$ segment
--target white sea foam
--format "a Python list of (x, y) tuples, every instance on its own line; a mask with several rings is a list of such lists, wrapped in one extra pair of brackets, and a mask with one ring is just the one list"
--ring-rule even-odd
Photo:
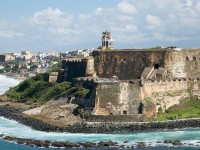
[(23, 80), (19, 79), (18, 79), (10, 77), (4, 75), (0, 75), (0, 95), (3, 94), (8, 90), (10, 89), (8, 88), (15, 86), (21, 82)]
[[(48, 132), (36, 131), (32, 129), (31, 128), (20, 124), (14, 121), (11, 121), (2, 117), (0, 117), (0, 129), (1, 133), (10, 136), (14, 136), (24, 138), (28, 138), (41, 140), (60, 141), (84, 142), (88, 141), (92, 142), (107, 141), (111, 140), (119, 143), (119, 145), (123, 145), (132, 146), (137, 145), (137, 142), (145, 142), (147, 145), (152, 146), (158, 146), (163, 145), (164, 140), (180, 140), (184, 142), (182, 143), (187, 143), (184, 145), (200, 145), (200, 135), (199, 137), (200, 129), (194, 129), (172, 130), (163, 131), (141, 132), (136, 132), (123, 134), (117, 133), (119, 134), (94, 134), (72, 133), (66, 133)], [(164, 144), (167, 146), (173, 145), (171, 144)], [(196, 135), (196, 139), (192, 138)], [(161, 143), (157, 143), (157, 141), (161, 141)], [(128, 144), (123, 142), (128, 141)], [(173, 132), (173, 139), (171, 136)]]

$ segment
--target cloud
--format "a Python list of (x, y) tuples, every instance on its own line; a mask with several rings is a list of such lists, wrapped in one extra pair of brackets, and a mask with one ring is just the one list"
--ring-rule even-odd
[(23, 35), (24, 34), (17, 31), (14, 30), (16, 30), (15, 27), (4, 21), (1, 21), (0, 24), (0, 38), (10, 38), (19, 37)]
[(130, 46), (145, 47), (150, 47), (153, 45), (163, 44), (167, 46), (177, 44), (186, 46), (188, 44), (193, 43), (195, 47), (200, 45), (198, 41), (193, 39), (200, 39), (200, 30), (199, 26), (200, 22), (200, 1), (196, 0), (164, 0), (166, 1), (154, 0), (149, 1), (143, 0), (125, 0), (108, 7), (96, 7), (91, 11), (86, 13), (78, 12), (77, 14), (73, 14), (59, 8), (48, 7), (32, 14), (32, 16), (26, 17), (21, 17), (24, 18), (14, 23), (6, 21), (6, 23), (0, 22), (0, 41), (4, 38), (17, 38), (19, 44), (21, 40), (21, 45), (26, 44), (34, 49), (38, 48), (42, 48), (46, 49), (63, 47), (67, 49), (71, 46), (73, 49), (80, 48), (98, 47), (101, 43), (101, 33), (106, 30), (111, 31), (112, 35), (115, 40), (114, 47), (126, 48)]
[(49, 32), (54, 35), (60, 34), (62, 35), (66, 35), (71, 36), (69, 35), (74, 34), (77, 32), (74, 29), (73, 15), (67, 13), (60, 10), (61, 9), (56, 8), (54, 9), (49, 7), (49, 8), (46, 9), (35, 13), (34, 16), (29, 18), (31, 25), (38, 27), (43, 28), (43, 30), (47, 30)]
[(162, 22), (160, 18), (156, 16), (151, 15), (147, 15), (146, 18), (146, 20), (148, 24), (148, 28), (153, 29), (154, 29), (158, 28), (162, 26)]
[(117, 6), (118, 11), (126, 14), (133, 14), (137, 13), (137, 10), (134, 5), (133, 5), (127, 1), (122, 1), (124, 2), (120, 2)]

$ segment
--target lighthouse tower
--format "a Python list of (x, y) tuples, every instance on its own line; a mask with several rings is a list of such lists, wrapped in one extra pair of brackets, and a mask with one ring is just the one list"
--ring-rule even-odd
[(113, 49), (113, 41), (114, 41), (111, 36), (111, 33), (106, 31), (107, 32), (102, 32), (102, 47), (104, 47), (106, 49)]

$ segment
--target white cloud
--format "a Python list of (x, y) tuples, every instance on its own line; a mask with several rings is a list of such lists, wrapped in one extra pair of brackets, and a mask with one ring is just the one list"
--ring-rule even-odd
[(44, 27), (44, 31), (46, 29), (48, 29), (49, 32), (56, 35), (56, 34), (60, 34), (69, 35), (73, 33), (74, 35), (75, 31), (74, 29), (73, 31), (74, 26), (73, 25), (73, 16), (64, 12), (57, 8), (56, 9), (50, 8), (48, 8), (46, 9), (35, 13), (33, 17), (30, 18), (30, 20), (31, 24), (37, 26)]
[(23, 35), (24, 34), (17, 31), (14, 31), (17, 29), (13, 28), (15, 27), (6, 22), (2, 21), (1, 23), (0, 21), (0, 38), (11, 38), (18, 37)]
[(148, 28), (152, 29), (156, 29), (162, 26), (162, 22), (160, 18), (156, 16), (151, 15), (147, 15), (146, 18), (146, 20), (148, 24)]
[(127, 1), (122, 1), (124, 2), (120, 2), (117, 6), (119, 12), (130, 14), (134, 14), (137, 13), (137, 10), (134, 5), (133, 5)]
[(97, 15), (97, 16), (102, 14), (104, 9), (100, 7), (99, 7), (95, 10), (94, 14)]
[[(22, 17), (23, 19), (15, 23), (9, 23), (3, 25), (0, 21), (0, 39), (5, 38), (18, 37), (18, 40), (27, 41), (35, 47), (36, 43), (40, 43), (41, 47), (48, 49), (50, 47), (64, 47), (81, 45), (86, 44), (81, 48), (91, 47), (90, 43), (97, 47), (101, 44), (101, 33), (106, 30), (110, 30), (115, 41), (115, 46), (121, 45), (121, 47), (125, 48), (129, 45), (133, 44), (139, 47), (150, 46), (160, 43), (168, 45), (176, 45), (176, 43), (183, 43), (184, 46), (188, 43), (194, 43), (192, 39), (200, 39), (200, 30), (199, 26), (200, 22), (200, 1), (196, 0), (152, 0), (147, 2), (147, 0), (123, 0), (109, 8), (100, 7), (94, 8), (93, 11), (86, 13), (79, 13), (75, 15), (67, 12), (58, 8), (47, 8), (34, 13), (32, 16), (26, 17)], [(15, 26), (11, 25), (15, 24)], [(22, 43), (22, 45), (26, 42)]]

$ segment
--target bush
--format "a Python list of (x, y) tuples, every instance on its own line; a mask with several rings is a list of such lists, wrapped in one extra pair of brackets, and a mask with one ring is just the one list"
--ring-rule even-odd
[(40, 74), (31, 78), (27, 79), (21, 83), (17, 86), (13, 88), (6, 92), (7, 96), (20, 102), (27, 102), (27, 101), (43, 103), (53, 99), (64, 94), (70, 96), (88, 97), (89, 93), (90, 93), (90, 89), (87, 89), (82, 86), (84, 85), (80, 85), (73, 87), (71, 83), (69, 82), (63, 82), (59, 83), (55, 82), (56, 83), (48, 82), (48, 73), (44, 73), (46, 74)]

